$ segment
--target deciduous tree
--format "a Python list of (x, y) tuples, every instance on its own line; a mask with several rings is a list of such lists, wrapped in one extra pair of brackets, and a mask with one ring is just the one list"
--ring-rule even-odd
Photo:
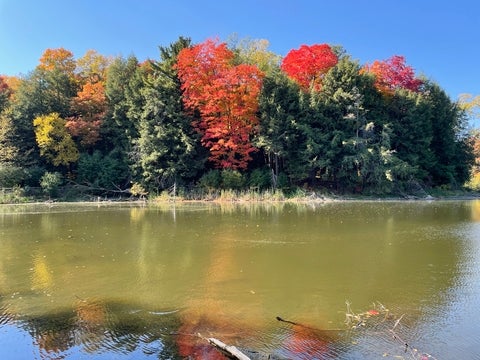
[(338, 61), (337, 55), (328, 44), (316, 44), (311, 46), (303, 45), (298, 49), (291, 50), (282, 61), (281, 68), (287, 75), (296, 81), (306, 90), (307, 90), (311, 87), (317, 91), (321, 89), (322, 79), (326, 72), (335, 65)]
[(76, 64), (76, 70), (81, 82), (89, 82), (93, 83), (100, 82), (104, 82), (106, 79), (106, 73), (108, 68), (112, 61), (110, 57), (103, 56), (94, 50), (88, 50), (81, 58), (77, 59)]
[(7, 104), (10, 96), (12, 92), (6, 81), (5, 77), (0, 75), (0, 113), (3, 111)]
[(35, 128), (36, 141), (40, 150), (40, 155), (44, 157), (55, 166), (65, 165), (66, 166), (77, 161), (79, 157), (79, 153), (71, 137), (65, 128), (66, 121), (60, 117), (58, 113), (53, 113), (35, 118), (33, 124)]
[(413, 68), (405, 64), (405, 59), (403, 56), (395, 55), (388, 59), (383, 61), (376, 61), (371, 65), (366, 64), (362, 71), (374, 74), (375, 78), (375, 85), (379, 91), (385, 94), (392, 94), (399, 89), (406, 89), (412, 91), (419, 91), (420, 87), (423, 83), (421, 79), (416, 78)]
[(462, 108), (467, 111), (467, 113), (471, 116), (475, 118), (480, 119), (480, 95), (473, 96), (475, 95), (464, 93), (466, 94), (461, 94), (459, 97), (459, 103)]
[(67, 121), (66, 125), (71, 135), (79, 139), (80, 144), (86, 147), (93, 146), (99, 139), (100, 135), (99, 131), (107, 109), (105, 91), (103, 82), (93, 82), (88, 81), (83, 85), (82, 90), (77, 93), (77, 96), (72, 99), (72, 103), (71, 110), (73, 114)]
[(241, 63), (252, 65), (256, 65), (260, 70), (266, 74), (270, 74), (273, 72), (278, 71), (281, 60), (280, 56), (268, 50), (269, 45), (269, 41), (265, 39), (251, 39), (249, 38), (239, 39), (235, 36), (229, 40), (228, 45), (237, 56), (239, 65)]
[(75, 60), (72, 52), (63, 48), (58, 48), (56, 49), (49, 49), (45, 50), (40, 59), (40, 63), (38, 66), (40, 69), (48, 71), (59, 71), (69, 75), (73, 78), (76, 65)]
[(252, 144), (252, 137), (256, 130), (258, 123), (257, 111), (258, 107), (258, 98), (261, 88), (263, 74), (256, 66), (241, 64), (234, 67), (231, 62), (234, 56), (233, 52), (228, 49), (225, 43), (219, 44), (212, 40), (208, 40), (203, 43), (181, 51), (178, 57), (177, 67), (179, 76), (182, 83), (183, 97), (185, 106), (193, 112), (197, 111), (200, 118), (193, 125), (202, 135), (201, 143), (210, 150), (210, 159), (218, 168), (245, 169), (255, 148)]

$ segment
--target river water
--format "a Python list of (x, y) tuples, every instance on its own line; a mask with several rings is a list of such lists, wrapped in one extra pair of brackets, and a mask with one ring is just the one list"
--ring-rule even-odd
[(212, 337), (235, 346), (253, 359), (480, 359), (480, 200), (467, 201), (397, 202), (336, 202), (317, 204), (180, 204), (152, 205), (124, 204), (49, 204), (0, 206), (0, 359), (224, 359), (204, 338)]

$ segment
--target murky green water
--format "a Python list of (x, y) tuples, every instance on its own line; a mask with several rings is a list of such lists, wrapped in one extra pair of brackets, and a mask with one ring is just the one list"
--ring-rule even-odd
[[(424, 353), (438, 359), (476, 359), (480, 355), (480, 201), (447, 201), (443, 202), (385, 202), (261, 205), (242, 206), (193, 204), (177, 206), (99, 205), (52, 205), (0, 206), (0, 359), (182, 359), (220, 359), (219, 353), (198, 336), (214, 337), (240, 348), (253, 358), (302, 359), (329, 359), (422, 358)], [(353, 329), (345, 324), (347, 300), (355, 314), (376, 309), (363, 325)], [(278, 321), (278, 316), (301, 325)], [(389, 309), (388, 315), (378, 303)]]

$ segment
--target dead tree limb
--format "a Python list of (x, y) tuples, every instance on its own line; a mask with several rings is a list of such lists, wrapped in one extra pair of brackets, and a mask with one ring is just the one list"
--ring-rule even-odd
[(224, 353), (229, 357), (233, 359), (242, 360), (251, 360), (251, 359), (240, 351), (234, 346), (228, 345), (219, 340), (215, 338), (207, 338), (207, 341), (216, 348), (223, 352)]

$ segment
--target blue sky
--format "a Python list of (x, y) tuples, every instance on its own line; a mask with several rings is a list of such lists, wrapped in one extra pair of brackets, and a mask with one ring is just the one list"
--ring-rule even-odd
[(149, 0), (0, 0), (0, 74), (13, 75), (26, 74), (36, 66), (39, 58), (45, 49), (63, 47), (80, 57), (90, 48), (104, 55), (135, 55), (141, 60), (148, 58), (158, 59), (158, 45), (167, 46), (181, 35), (191, 37), (194, 42), (200, 42), (208, 38), (217, 37), (224, 40), (236, 32), (240, 38), (267, 39), (270, 43), (270, 50), (283, 56), (290, 50), (305, 44), (326, 43), (343, 46), (349, 55), (363, 63), (386, 58), (396, 54), (405, 56), (408, 64), (414, 67), (417, 73), (425, 75), (438, 83), (455, 100), (460, 93), (480, 94), (480, 2), (476, 0), (355, 0), (332, 1), (316, 0), (245, 0), (238, 1)]

